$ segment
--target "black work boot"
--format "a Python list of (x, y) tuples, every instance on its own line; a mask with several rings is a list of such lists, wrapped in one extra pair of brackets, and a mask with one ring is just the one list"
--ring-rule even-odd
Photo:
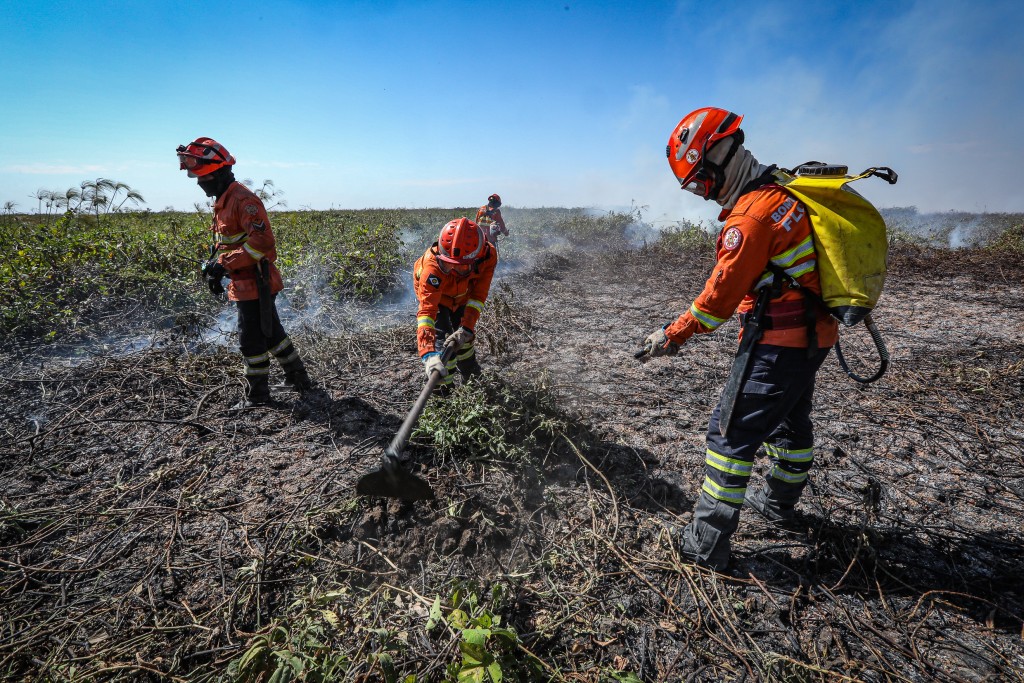
[(301, 358), (297, 357), (292, 361), (281, 365), (285, 375), (285, 383), (297, 391), (302, 392), (313, 389), (315, 386), (308, 374)]
[(681, 531), (677, 540), (679, 554), (685, 560), (723, 573), (729, 567), (730, 553), (730, 537), (739, 524), (740, 509), (713, 498), (703, 491), (694, 509), (692, 521)]
[(232, 407), (233, 410), (240, 410), (270, 404), (271, 398), (268, 375), (257, 375), (246, 377), (246, 382), (245, 391), (243, 399)]
[(769, 479), (764, 486), (753, 492), (747, 492), (744, 501), (744, 505), (757, 513), (768, 522), (782, 529), (797, 530), (801, 527), (794, 508), (796, 502), (799, 498), (803, 485), (788, 484), (774, 479)]

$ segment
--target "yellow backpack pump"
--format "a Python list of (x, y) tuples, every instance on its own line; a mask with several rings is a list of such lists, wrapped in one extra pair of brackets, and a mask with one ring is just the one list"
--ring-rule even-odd
[(870, 315), (882, 292), (886, 275), (888, 243), (884, 219), (871, 203), (848, 185), (853, 182), (872, 176), (879, 177), (894, 185), (899, 177), (892, 169), (885, 167), (870, 168), (855, 176), (847, 175), (848, 166), (808, 162), (793, 169), (777, 173), (778, 183), (806, 205), (811, 223), (822, 293), (819, 303), (846, 326), (853, 326), (863, 320), (881, 357), (881, 367), (872, 377), (864, 378), (851, 371), (843, 356), (840, 344), (836, 344), (837, 357), (845, 372), (857, 382), (872, 383), (883, 375), (888, 366), (889, 355), (879, 331)]

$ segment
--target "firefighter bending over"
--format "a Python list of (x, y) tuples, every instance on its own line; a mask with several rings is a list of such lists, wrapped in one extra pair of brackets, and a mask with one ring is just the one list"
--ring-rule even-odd
[(286, 383), (301, 392), (314, 388), (303, 363), (281, 323), (274, 299), (283, 288), (282, 278), (274, 263), (276, 259), (275, 240), (267, 213), (261, 200), (245, 186), (235, 180), (231, 167), (236, 159), (218, 142), (208, 137), (201, 137), (177, 148), (180, 169), (186, 170), (189, 178), (196, 178), (199, 186), (207, 196), (215, 198), (213, 223), (214, 243), (209, 260), (202, 270), (211, 292), (218, 294), (225, 291), (222, 282), (224, 277), (231, 278), (227, 290), (228, 299), (237, 303), (239, 342), (245, 365), (245, 396), (236, 409), (267, 404), (271, 399), (269, 384), (270, 357), (276, 358), (284, 371)]
[[(706, 439), (705, 476), (691, 521), (676, 539), (683, 558), (720, 571), (729, 566), (730, 536), (737, 528), (743, 503), (779, 526), (790, 523), (813, 461), (812, 401), (816, 374), (838, 337), (837, 321), (805, 297), (800, 288), (821, 294), (810, 220), (804, 205), (775, 183), (785, 178), (774, 166), (761, 165), (743, 145), (742, 116), (717, 108), (701, 108), (684, 117), (673, 132), (666, 150), (670, 165), (682, 188), (724, 207), (718, 219), (726, 221), (717, 239), (717, 262), (703, 289), (686, 312), (645, 339), (651, 356), (673, 355), (691, 335), (712, 332), (739, 310), (749, 344), (741, 343), (736, 365), (743, 357), (748, 364), (737, 373), (739, 379), (730, 396), (729, 383), (711, 416)], [(756, 453), (763, 448), (772, 465), (763, 488), (746, 493)], [(759, 329), (748, 323), (762, 288), (766, 288), (761, 309), (765, 310)]]
[[(475, 328), (483, 309), (497, 262), (497, 251), (486, 238), (483, 230), (475, 223), (464, 217), (449, 222), (441, 230), (437, 241), (416, 261), (413, 272), (414, 288), (418, 302), (417, 323), (417, 345), (428, 379), (432, 372), (439, 372), (443, 378), (437, 390), (442, 395), (450, 390), (456, 368), (466, 382), (482, 371), (474, 349)], [(446, 365), (441, 358), (441, 352), (449, 341), (456, 341), (460, 346), (454, 357)]]
[(500, 196), (496, 194), (493, 194), (488, 197), (488, 203), (477, 210), (476, 221), (485, 234), (487, 241), (496, 246), (498, 234), (506, 236), (509, 234), (501, 213), (500, 208), (502, 204)]

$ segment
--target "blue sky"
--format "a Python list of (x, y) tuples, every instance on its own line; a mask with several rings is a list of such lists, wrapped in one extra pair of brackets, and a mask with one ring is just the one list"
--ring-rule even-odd
[(664, 158), (664, 145), (676, 122), (692, 109), (711, 104), (742, 113), (749, 148), (761, 162), (790, 166), (809, 159), (846, 163), (854, 170), (886, 164), (901, 173), (899, 185), (865, 180), (862, 191), (881, 206), (916, 206), (922, 211), (1024, 211), (1022, 177), (1024, 101), (1024, 4), (1017, 1), (705, 2), (318, 2), (307, 0), (284, 2), (73, 2), (0, 0), (0, 199), (31, 211), (37, 188), (62, 189), (101, 176), (128, 183), (143, 194), (150, 209), (187, 209), (205, 197), (177, 166), (173, 148), (202, 134), (218, 138), (236, 157), (238, 178), (273, 179), (291, 208), (475, 206), (497, 191), (508, 206), (647, 206), (649, 220), (714, 218), (716, 208), (679, 190)]

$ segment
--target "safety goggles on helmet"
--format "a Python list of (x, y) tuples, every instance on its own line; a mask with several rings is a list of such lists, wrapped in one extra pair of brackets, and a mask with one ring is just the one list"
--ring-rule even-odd
[(446, 261), (442, 258), (438, 258), (438, 263), (439, 267), (443, 273), (453, 273), (460, 277), (466, 277), (470, 275), (472, 271), (472, 264), (456, 264)]
[(233, 165), (235, 161), (234, 157), (221, 145), (211, 138), (198, 138), (187, 145), (179, 145), (176, 149), (179, 162), (179, 168), (188, 172), (189, 177), (200, 177), (205, 176), (223, 167)]

